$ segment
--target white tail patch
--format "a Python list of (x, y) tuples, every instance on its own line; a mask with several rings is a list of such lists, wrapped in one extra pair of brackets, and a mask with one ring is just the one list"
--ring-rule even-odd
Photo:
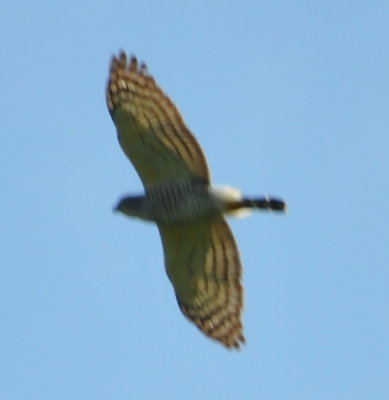
[(211, 188), (211, 193), (218, 199), (224, 202), (235, 201), (237, 201), (242, 200), (242, 196), (241, 192), (237, 189), (233, 187), (227, 186), (217, 186)]
[(241, 209), (229, 211), (225, 213), (228, 215), (237, 218), (244, 218), (250, 216), (252, 213), (252, 209), (250, 208), (241, 208)]
[[(211, 193), (215, 198), (221, 202), (223, 209), (227, 209), (226, 204), (233, 202), (241, 201), (243, 197), (241, 192), (237, 189), (233, 187), (227, 186), (218, 186), (210, 188)], [(229, 210), (224, 212), (229, 215), (237, 218), (241, 218), (246, 217), (252, 214), (252, 209), (248, 208), (242, 208), (235, 210)]]

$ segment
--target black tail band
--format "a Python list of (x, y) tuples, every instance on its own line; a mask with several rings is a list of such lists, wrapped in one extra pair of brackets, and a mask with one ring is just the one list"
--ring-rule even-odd
[(265, 198), (249, 199), (246, 198), (241, 201), (241, 206), (246, 208), (254, 208), (270, 210), (283, 212), (286, 211), (287, 207), (285, 202), (280, 199), (275, 198), (271, 197), (263, 197)]

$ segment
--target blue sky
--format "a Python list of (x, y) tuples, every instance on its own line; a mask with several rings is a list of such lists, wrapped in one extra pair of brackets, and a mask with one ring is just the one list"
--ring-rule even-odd
[[(208, 1), (73, 1), (5, 1), (0, 5), (1, 83), (0, 110), (1, 153), (0, 162), (1, 203), (0, 278), (0, 399), (155, 399), (348, 399), (389, 399), (389, 254), (388, 250), (389, 92), (389, 3), (385, 1)], [(143, 190), (140, 181), (119, 147), (113, 125), (106, 108), (104, 95), (110, 57), (121, 48), (145, 61), (163, 89), (171, 96), (206, 152), (215, 182), (239, 187), (247, 194), (269, 193), (283, 197), (289, 204), (288, 216), (259, 213), (247, 219), (230, 221), (241, 251), (246, 297), (244, 320), (248, 344), (239, 352), (232, 352), (205, 338), (179, 313), (169, 281), (165, 275), (160, 240), (155, 226), (112, 214), (112, 207), (123, 194)]]

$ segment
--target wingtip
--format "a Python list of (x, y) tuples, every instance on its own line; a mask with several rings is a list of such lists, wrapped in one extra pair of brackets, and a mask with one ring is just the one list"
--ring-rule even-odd
[(131, 73), (135, 73), (147, 77), (151, 77), (148, 71), (147, 66), (145, 62), (139, 62), (137, 57), (133, 54), (127, 56), (127, 54), (122, 48), (117, 54), (113, 54), (111, 58), (111, 71), (123, 70)]

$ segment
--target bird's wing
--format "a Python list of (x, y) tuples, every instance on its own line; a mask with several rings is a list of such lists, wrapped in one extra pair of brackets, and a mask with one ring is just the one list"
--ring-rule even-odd
[(145, 64), (138, 64), (137, 58), (133, 57), (128, 61), (125, 53), (121, 52), (119, 56), (112, 58), (109, 79), (107, 87), (107, 104), (113, 120), (116, 126), (121, 147), (133, 164), (139, 175), (145, 187), (155, 184), (188, 180), (194, 178), (209, 182), (210, 178), (206, 160), (200, 146), (185, 124), (179, 112), (173, 103), (160, 89), (153, 78), (149, 76)]
[(239, 348), (241, 343), (245, 342), (241, 317), (243, 302), (243, 289), (241, 283), (242, 270), (237, 246), (231, 230), (224, 218), (220, 217), (213, 220), (174, 226), (158, 225), (164, 249), (166, 271), (173, 285), (179, 306), (184, 315), (194, 323), (203, 333), (229, 347)]

